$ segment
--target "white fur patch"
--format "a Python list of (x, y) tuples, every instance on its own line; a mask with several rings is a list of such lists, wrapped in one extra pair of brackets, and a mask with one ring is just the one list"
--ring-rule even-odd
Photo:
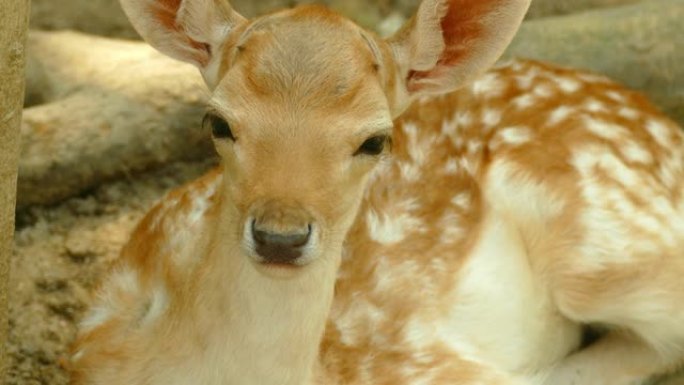
[(492, 140), (489, 145), (490, 150), (496, 150), (505, 146), (519, 146), (532, 140), (533, 134), (529, 127), (518, 126), (504, 128), (497, 132), (496, 136)]
[(627, 99), (624, 95), (616, 91), (609, 91), (605, 93), (607, 97), (612, 100), (619, 103), (625, 103)]
[(456, 300), (446, 318), (430, 325), (443, 343), (467, 357), (471, 357), (507, 371), (522, 371), (547, 365), (561, 358), (575, 347), (578, 341), (579, 328), (573, 327), (556, 314), (555, 308), (535, 278), (531, 270), (526, 248), (515, 225), (493, 214), (484, 223), (480, 237), (464, 267), (454, 279), (458, 283), (454, 293)]
[(464, 210), (468, 209), (471, 206), (472, 202), (472, 197), (470, 193), (466, 191), (460, 193), (456, 195), (451, 199), (451, 203), (456, 206)]
[(169, 299), (165, 289), (162, 287), (156, 287), (152, 292), (152, 294), (147, 311), (143, 318), (141, 322), (143, 324), (149, 324), (153, 322), (157, 319), (164, 313), (168, 306)]
[(608, 109), (604, 103), (598, 100), (594, 99), (590, 99), (584, 104), (584, 108), (588, 111), (596, 113), (599, 112), (606, 112), (609, 110)]
[(567, 77), (555, 77), (554, 79), (562, 91), (566, 93), (573, 93), (581, 88), (581, 83), (574, 79)]
[(524, 94), (522, 95), (517, 97), (513, 99), (512, 103), (516, 106), (517, 109), (526, 109), (532, 107), (538, 101), (536, 97), (534, 95), (530, 94)]
[(366, 216), (366, 220), (368, 225), (370, 238), (381, 244), (393, 244), (402, 241), (410, 231), (416, 231), (422, 225), (420, 220), (406, 212), (402, 212), (391, 216), (384, 213), (379, 213), (370, 209)]
[(555, 125), (560, 123), (564, 121), (569, 118), (574, 110), (574, 108), (567, 106), (560, 106), (552, 111), (547, 122), (548, 125)]
[(482, 115), (482, 124), (486, 127), (490, 128), (496, 126), (501, 121), (502, 115), (501, 110), (493, 109), (489, 108), (483, 110)]
[(545, 84), (540, 84), (534, 88), (533, 93), (535, 95), (538, 97), (543, 98), (548, 98), (552, 96), (553, 94), (553, 90), (549, 85)]
[(81, 330), (86, 332), (94, 329), (105, 323), (117, 314), (121, 314), (129, 310), (125, 308), (126, 303), (122, 303), (122, 296), (126, 296), (135, 295), (140, 289), (138, 273), (134, 270), (129, 268), (119, 268), (110, 275), (102, 288), (97, 295), (97, 305), (92, 307), (89, 312), (80, 324)]
[(588, 131), (597, 136), (601, 138), (613, 141), (616, 141), (629, 135), (629, 131), (625, 127), (612, 123), (602, 120), (589, 117), (585, 117), (583, 120), (584, 126)]
[(447, 174), (455, 174), (457, 173), (459, 169), (459, 165), (458, 160), (452, 157), (448, 159), (444, 167), (444, 172)]
[(626, 140), (621, 144), (620, 149), (621, 154), (630, 162), (646, 165), (652, 164), (654, 160), (652, 154), (645, 148), (641, 146), (632, 140)]
[(472, 88), (473, 93), (477, 96), (482, 97), (496, 97), (500, 96), (504, 89), (505, 84), (502, 80), (499, 75), (494, 72), (490, 72), (484, 74), (473, 83)]
[(672, 147), (671, 136), (671, 128), (660, 121), (654, 120), (649, 120), (646, 124), (646, 128), (647, 130), (658, 144), (664, 148), (668, 148)]
[(618, 111), (618, 115), (626, 119), (631, 120), (635, 120), (639, 118), (640, 114), (637, 110), (627, 107), (621, 107)]

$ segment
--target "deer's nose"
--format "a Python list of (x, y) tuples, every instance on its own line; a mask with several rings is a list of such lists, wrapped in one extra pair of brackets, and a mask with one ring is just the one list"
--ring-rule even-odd
[(260, 228), (256, 221), (252, 221), (252, 236), (256, 246), (255, 251), (263, 258), (265, 263), (287, 264), (291, 264), (302, 255), (302, 249), (309, 241), (311, 233), (311, 224), (295, 231), (290, 231), (286, 233), (275, 232), (265, 228)]

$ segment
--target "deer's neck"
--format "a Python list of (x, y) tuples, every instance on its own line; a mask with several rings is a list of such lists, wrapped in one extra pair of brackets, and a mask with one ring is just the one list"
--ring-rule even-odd
[(216, 361), (217, 369), (221, 374), (220, 383), (237, 383), (247, 385), (300, 385), (312, 383), (313, 368), (317, 362), (319, 347), (332, 301), (336, 274), (339, 266), (340, 250), (326, 256), (284, 278), (273, 276), (258, 270), (248, 258), (239, 252), (240, 248), (228, 243), (215, 243), (214, 254), (215, 263), (204, 274), (202, 286), (208, 285), (212, 289), (199, 291), (195, 300), (199, 314), (195, 314), (196, 320), (202, 320), (199, 332), (208, 348), (205, 357)]

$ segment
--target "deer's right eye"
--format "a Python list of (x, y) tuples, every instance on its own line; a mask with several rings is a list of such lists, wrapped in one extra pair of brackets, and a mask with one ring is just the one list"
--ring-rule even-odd
[(382, 153), (385, 147), (389, 140), (389, 137), (386, 135), (377, 135), (367, 139), (358, 149), (354, 154), (355, 155), (365, 154), (366, 155), (378, 155)]
[(213, 137), (217, 139), (229, 139), (234, 141), (236, 140), (227, 121), (220, 117), (212, 113), (207, 113), (203, 120), (203, 126), (211, 130)]

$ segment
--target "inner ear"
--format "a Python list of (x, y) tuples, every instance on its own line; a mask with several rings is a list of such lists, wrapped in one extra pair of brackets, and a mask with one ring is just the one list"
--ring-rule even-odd
[(421, 94), (430, 94), (450, 92), (465, 84), (493, 65), (513, 38), (529, 6), (530, 0), (423, 0), (414, 19), (390, 40), (396, 54), (395, 60), (403, 72), (402, 77), (408, 94), (411, 98)]
[(231, 31), (246, 20), (231, 8), (227, 0), (121, 0), (121, 4), (136, 30), (151, 45), (163, 53), (174, 58), (194, 64), (204, 72), (218, 53)]

